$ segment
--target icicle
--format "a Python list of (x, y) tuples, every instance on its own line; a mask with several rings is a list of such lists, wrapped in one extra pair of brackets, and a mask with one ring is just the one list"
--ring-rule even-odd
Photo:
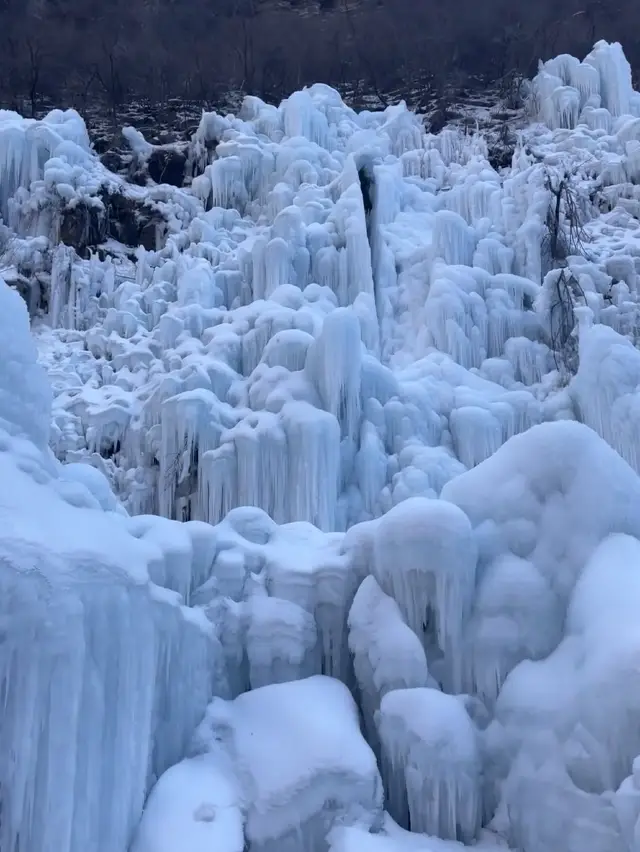
[(281, 412), (282, 423), (287, 439), (289, 450), (289, 462), (287, 492), (287, 514), (290, 520), (305, 520), (315, 524), (322, 530), (334, 529), (340, 461), (340, 449), (339, 424), (333, 415), (321, 411), (304, 402), (290, 402), (285, 404)]
[(290, 245), (283, 238), (274, 238), (269, 241), (265, 248), (264, 254), (265, 272), (265, 285), (264, 296), (268, 298), (278, 287), (291, 283), (295, 278), (292, 262)]
[(383, 774), (389, 798), (389, 807), (392, 817), (402, 826), (416, 832), (471, 844), (476, 837), (480, 826), (481, 808), (480, 784), (481, 764), (476, 731), (460, 699), (432, 689), (417, 688), (396, 690), (385, 694), (375, 718), (382, 746), (383, 760)]
[(463, 627), (469, 616), (476, 576), (477, 546), (467, 517), (453, 505), (435, 500), (413, 498), (398, 505), (380, 519), (375, 535), (373, 573), (383, 590), (396, 600), (407, 624), (424, 641), (427, 658), (438, 650), (444, 655), (445, 688), (460, 690), (462, 669), (461, 643)]
[(370, 575), (362, 582), (351, 607), (348, 618), (349, 632), (349, 647), (354, 659), (354, 666), (367, 740), (379, 756), (379, 747), (374, 719), (382, 698), (392, 690), (428, 686), (432, 684), (423, 647), (419, 639), (404, 622), (399, 608), (395, 601), (383, 593), (374, 577)]
[(442, 259), (448, 264), (471, 265), (475, 248), (475, 241), (473, 232), (460, 216), (450, 211), (443, 210), (436, 213), (433, 240), (433, 248), (435, 256)]
[(305, 370), (318, 389), (325, 409), (339, 420), (343, 437), (354, 437), (359, 426), (360, 416), (360, 376), (362, 353), (360, 326), (354, 311), (345, 308), (335, 310), (328, 315), (323, 325), (321, 334), (309, 349), (306, 363)]
[(248, 201), (248, 197), (244, 180), (244, 170), (242, 160), (237, 156), (229, 156), (216, 160), (207, 168), (206, 174), (211, 186), (211, 206), (232, 207), (242, 212)]

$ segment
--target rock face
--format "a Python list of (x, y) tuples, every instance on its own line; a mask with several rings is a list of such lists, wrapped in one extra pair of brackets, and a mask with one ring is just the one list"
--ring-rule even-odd
[(80, 257), (85, 257), (109, 238), (134, 249), (140, 245), (149, 251), (158, 249), (159, 235), (165, 223), (164, 219), (160, 213), (153, 205), (121, 192), (109, 192), (105, 187), (92, 202), (83, 202), (61, 209), (59, 224), (59, 240), (66, 245), (74, 248)]
[(157, 242), (158, 229), (164, 224), (164, 220), (160, 213), (150, 203), (141, 201), (123, 193), (110, 193), (106, 192), (101, 196), (106, 212), (106, 237), (116, 240), (127, 246), (136, 247), (141, 245), (148, 250), (154, 250), (158, 247)]
[(174, 145), (169, 146), (161, 146), (154, 148), (147, 161), (147, 169), (149, 178), (156, 183), (162, 183), (181, 188), (185, 183), (187, 160), (187, 154)]
[(91, 204), (87, 202), (82, 202), (70, 207), (65, 207), (61, 212), (59, 222), (59, 240), (66, 245), (74, 248), (80, 256), (86, 256), (88, 248), (95, 247), (104, 241), (106, 234), (106, 223), (105, 212), (102, 206), (98, 203)]

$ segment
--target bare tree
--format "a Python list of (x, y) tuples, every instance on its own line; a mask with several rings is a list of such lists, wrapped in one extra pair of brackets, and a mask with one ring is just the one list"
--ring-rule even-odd
[(512, 74), (529, 75), (539, 57), (545, 58), (563, 51), (582, 56), (597, 38), (622, 41), (633, 68), (640, 69), (640, 43), (628, 37), (640, 27), (640, 5), (634, 0), (580, 0), (545, 0), (515, 5), (512, 0), (447, 0), (240, 0), (11, 0), (0, 0), (0, 105), (15, 106), (25, 102), (32, 113), (48, 98), (62, 105), (93, 96), (102, 100), (114, 118), (128, 99), (145, 98), (154, 101), (194, 97), (208, 102), (221, 92), (242, 88), (274, 99), (299, 86), (319, 79), (345, 88), (362, 86), (383, 104), (400, 97), (423, 102), (424, 109), (436, 98), (446, 103), (450, 90), (493, 82)]

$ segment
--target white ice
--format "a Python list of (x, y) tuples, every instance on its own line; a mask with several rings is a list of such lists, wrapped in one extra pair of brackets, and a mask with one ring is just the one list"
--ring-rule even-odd
[(0, 660), (0, 797), (2, 804), (0, 840), (3, 850), (36, 849), (46, 852), (127, 849), (152, 780), (180, 758), (213, 691), (226, 694), (218, 641), (202, 614), (186, 609), (178, 595), (153, 583), (153, 572), (170, 559), (170, 552), (130, 534), (127, 516), (113, 510), (114, 499), (97, 470), (82, 476), (72, 469), (65, 476), (46, 445), (50, 394), (44, 373), (36, 364), (24, 302), (0, 280), (1, 327), (0, 340), (0, 478), (2, 482), (0, 554), (0, 620), (3, 640)]
[(457, 697), (429, 688), (395, 689), (384, 696), (375, 717), (382, 748), (382, 771), (390, 814), (399, 824), (414, 831), (449, 839), (459, 839), (470, 843), (475, 839), (480, 826), (481, 804), (481, 766), (479, 736), (461, 700)]
[[(509, 168), (490, 166), (490, 139), (449, 126), (435, 136), (403, 104), (357, 114), (328, 86), (315, 84), (274, 107), (249, 96), (235, 117), (205, 112), (187, 153), (194, 178), (190, 187), (134, 186), (101, 165), (78, 113), (55, 111), (40, 122), (0, 111), (0, 272), (11, 286), (0, 285), (0, 552), (0, 847), (11, 852), (126, 852), (146, 803), (135, 852), (181, 852), (188, 843), (257, 850), (456, 850), (452, 837), (529, 852), (637, 852), (639, 834), (636, 588), (640, 534), (639, 425), (640, 97), (620, 45), (599, 42), (583, 60), (565, 55), (545, 60), (531, 83)], [(156, 216), (154, 251), (107, 242), (82, 256), (60, 242), (74, 216), (106, 216), (105, 193)], [(125, 134), (140, 157), (149, 152), (143, 139), (130, 128)], [(36, 344), (28, 338), (26, 310), (13, 288), (28, 301)], [(384, 794), (402, 829), (382, 812)], [(213, 748), (212, 725), (224, 742)]]
[(232, 771), (225, 765), (224, 761), (209, 754), (201, 754), (181, 761), (165, 772), (150, 794), (130, 852), (176, 852), (181, 849), (190, 852), (210, 852), (214, 849), (224, 852), (244, 852), (244, 831), (243, 802)]
[[(362, 824), (373, 828), (382, 822), (383, 791), (374, 755), (360, 733), (357, 707), (347, 688), (336, 680), (321, 675), (294, 682), (258, 688), (239, 696), (231, 702), (217, 699), (211, 704), (197, 733), (196, 747), (212, 758), (223, 772), (231, 765), (244, 811), (246, 843), (254, 850), (322, 850), (327, 848), (326, 835), (334, 824)], [(177, 835), (170, 852), (183, 849), (183, 836)], [(193, 788), (198, 778), (187, 777), (187, 784)], [(188, 763), (183, 772), (193, 774)]]

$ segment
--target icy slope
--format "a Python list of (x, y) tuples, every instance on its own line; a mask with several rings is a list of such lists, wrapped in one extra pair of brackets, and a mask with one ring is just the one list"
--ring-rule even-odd
[[(100, 837), (99, 852), (125, 852), (151, 783), (160, 775), (140, 824), (136, 852), (183, 852), (186, 833), (195, 849), (389, 849), (439, 852), (478, 842), (480, 850), (504, 842), (523, 852), (637, 852), (640, 815), (636, 613), (640, 533), (638, 459), (638, 328), (640, 103), (619, 45), (598, 44), (584, 62), (562, 56), (542, 65), (530, 88), (531, 118), (507, 170), (492, 169), (483, 140), (448, 129), (432, 137), (402, 104), (379, 113), (354, 113), (328, 87), (316, 85), (273, 107), (248, 97), (238, 117), (204, 114), (188, 156), (194, 177), (188, 188), (131, 185), (106, 170), (91, 151), (79, 115), (55, 113), (41, 124), (0, 113), (0, 183), (4, 188), (1, 269), (30, 297), (40, 358), (51, 379), (53, 402), (16, 321), (18, 299), (4, 288), (7, 359), (0, 386), (0, 417), (7, 432), (7, 531), (0, 544), (11, 555), (2, 605), (10, 643), (0, 647), (0, 687), (8, 697), (0, 712), (0, 841), (14, 852), (85, 852)], [(105, 474), (131, 515), (124, 514), (98, 472)]]

